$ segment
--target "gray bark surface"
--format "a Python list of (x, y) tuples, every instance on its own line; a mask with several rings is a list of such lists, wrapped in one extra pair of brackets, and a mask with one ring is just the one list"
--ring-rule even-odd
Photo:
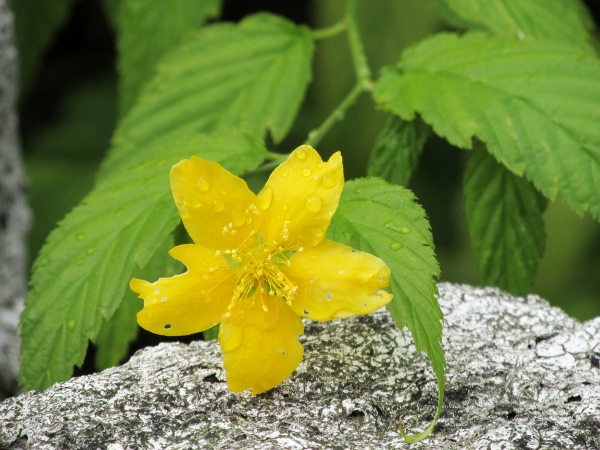
[(27, 288), (26, 273), (27, 255), (25, 235), (29, 227), (30, 215), (26, 200), (26, 188), (24, 172), (21, 160), (16, 105), (18, 90), (18, 77), (17, 52), (14, 44), (13, 17), (5, 0), (0, 0), (0, 400), (16, 392), (16, 378), (18, 371), (19, 339), (17, 333), (18, 322)]
[[(0, 449), (136, 449), (241, 448), (268, 449), (338, 448), (363, 449), (409, 448), (395, 431), (397, 421), (402, 419), (408, 432), (424, 429), (433, 418), (437, 397), (436, 383), (426, 356), (416, 354), (409, 332), (397, 330), (386, 310), (370, 315), (324, 323), (306, 322), (305, 357), (298, 370), (282, 385), (265, 394), (253, 397), (247, 393), (233, 394), (227, 390), (218, 342), (170, 343), (139, 351), (123, 366), (57, 384), (43, 392), (31, 392), (0, 402)], [(411, 445), (410, 449), (600, 449), (600, 370), (595, 352), (600, 352), (600, 318), (581, 324), (536, 296), (514, 297), (491, 288), (479, 288), (441, 283), (439, 301), (445, 315), (444, 344), (448, 364), (446, 396), (443, 412), (432, 437), (421, 443)]]

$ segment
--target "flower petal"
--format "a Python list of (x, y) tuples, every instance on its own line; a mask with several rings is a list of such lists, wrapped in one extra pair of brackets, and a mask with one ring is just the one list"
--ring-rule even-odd
[(188, 160), (184, 160), (174, 165), (171, 171), (171, 187), (175, 201), (186, 229), (195, 243), (209, 248), (225, 250), (239, 247), (254, 228), (254, 222), (258, 216), (249, 209), (250, 205), (258, 203), (255, 193), (251, 192), (244, 180), (230, 173), (217, 163), (207, 161), (197, 157), (193, 157)]
[(337, 152), (325, 164), (315, 149), (305, 144), (292, 152), (289, 158), (274, 170), (262, 190), (258, 195), (259, 205), (264, 217), (264, 232), (267, 242), (275, 241), (287, 248), (312, 247), (316, 245), (323, 239), (333, 214), (337, 208), (344, 183), (341, 153)]
[(331, 319), (371, 313), (390, 302), (393, 295), (381, 289), (389, 285), (390, 270), (382, 260), (370, 254), (357, 251), (345, 245), (326, 240), (324, 240), (317, 246), (294, 254), (290, 260), (290, 266), (280, 269), (298, 287), (290, 307), (298, 315), (320, 321), (326, 321)]
[(131, 289), (144, 299), (144, 307), (137, 315), (139, 325), (147, 330), (160, 335), (177, 336), (195, 333), (208, 329), (220, 322), (232, 298), (236, 277), (224, 258), (215, 256), (215, 251), (196, 244), (187, 244), (175, 247), (169, 252), (172, 257), (184, 263), (188, 268), (188, 272), (168, 278), (161, 278), (153, 283), (134, 278), (130, 283)]
[(298, 336), (303, 333), (302, 321), (280, 297), (258, 295), (240, 300), (234, 304), (229, 314), (225, 315), (220, 328), (219, 339), (223, 355), (229, 389), (235, 393), (251, 388), (253, 395), (264, 392), (278, 385), (296, 369), (303, 357), (303, 347), (298, 341)]

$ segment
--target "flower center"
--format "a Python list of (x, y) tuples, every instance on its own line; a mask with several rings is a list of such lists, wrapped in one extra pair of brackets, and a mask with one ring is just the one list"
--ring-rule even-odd
[[(275, 296), (284, 299), (290, 306), (297, 288), (280, 269), (290, 265), (290, 258), (295, 251), (280, 246), (277, 242), (267, 243), (259, 234), (254, 234), (249, 238), (250, 242), (238, 249), (225, 250), (225, 257), (230, 265), (237, 273), (237, 280), (232, 303), (247, 298), (261, 298), (265, 295)], [(265, 311), (269, 311), (263, 301), (262, 307)], [(256, 292), (260, 295), (255, 296)]]

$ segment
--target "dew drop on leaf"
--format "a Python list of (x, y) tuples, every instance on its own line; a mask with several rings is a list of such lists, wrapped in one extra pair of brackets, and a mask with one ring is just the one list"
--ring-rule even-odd
[(77, 241), (82, 241), (84, 239), (85, 235), (84, 233), (78, 233), (76, 236)]
[(394, 242), (390, 244), (390, 248), (393, 250), (398, 250), (402, 248), (403, 247), (401, 243), (397, 242)]
[(411, 228), (404, 226), (400, 226), (391, 221), (390, 221), (386, 223), (385, 222), (384, 227), (393, 231), (403, 234), (407, 234), (411, 232), (412, 230)]
[(75, 328), (75, 324), (76, 326), (75, 320), (71, 320), (69, 321), (67, 326), (68, 326), (69, 331), (73, 331)]

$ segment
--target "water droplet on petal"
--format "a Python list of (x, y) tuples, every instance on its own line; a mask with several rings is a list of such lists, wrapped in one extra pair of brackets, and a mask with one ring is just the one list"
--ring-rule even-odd
[(220, 190), (220, 194), (223, 196), (226, 196), (227, 195), (227, 191), (223, 190)]
[(205, 177), (201, 175), (199, 180), (197, 183), (197, 187), (200, 191), (205, 192), (209, 190), (210, 189), (210, 185), (208, 181)]
[(192, 203), (192, 207), (195, 208), (200, 208), (202, 205), (200, 201), (198, 200), (193, 200)]
[(312, 172), (310, 168), (305, 168), (302, 173), (305, 177), (311, 176)]
[(331, 301), (332, 299), (332, 295), (328, 293), (327, 295), (326, 293), (326, 297), (328, 301)]
[(335, 182), (334, 176), (330, 173), (325, 173), (322, 178), (321, 183), (325, 188), (329, 189), (334, 187), (336, 183)]
[(269, 185), (267, 185), (259, 192), (258, 197), (259, 207), (264, 210), (268, 209), (270, 207), (274, 192), (273, 188)]
[(167, 297), (162, 297), (161, 299), (162, 301), (166, 301), (167, 299)]
[(315, 213), (320, 211), (322, 206), (322, 201), (321, 197), (315, 194), (310, 196), (306, 199), (305, 205), (308, 210)]
[(218, 199), (213, 201), (213, 204), (215, 212), (218, 212), (223, 211), (225, 206), (223, 201)]
[(301, 148), (300, 148), (295, 151), (295, 153), (296, 157), (301, 160), (305, 160), (307, 155), (306, 156), (306, 152)]
[(184, 197), (180, 195), (178, 195), (174, 197), (174, 198), (176, 205), (178, 208), (184, 205), (185, 201)]
[(190, 214), (189, 210), (186, 206), (182, 206), (180, 209), (180, 215), (182, 219), (187, 219), (191, 217)]
[(242, 226), (245, 222), (246, 220), (246, 216), (243, 210), (239, 209), (236, 209), (232, 211), (231, 216), (231, 221), (234, 227), (238, 227)]
[(402, 248), (403, 247), (401, 243), (397, 242), (394, 242), (390, 244), (390, 248), (393, 250), (398, 250)]
[(312, 234), (316, 237), (320, 238), (324, 236), (324, 234), (322, 230), (318, 229), (313, 229), (312, 232)]
[(207, 280), (209, 279), (209, 275), (205, 273), (203, 275), (202, 273), (202, 278), (203, 280)]
[(287, 178), (289, 176), (289, 172), (285, 171), (282, 173), (282, 178)]

